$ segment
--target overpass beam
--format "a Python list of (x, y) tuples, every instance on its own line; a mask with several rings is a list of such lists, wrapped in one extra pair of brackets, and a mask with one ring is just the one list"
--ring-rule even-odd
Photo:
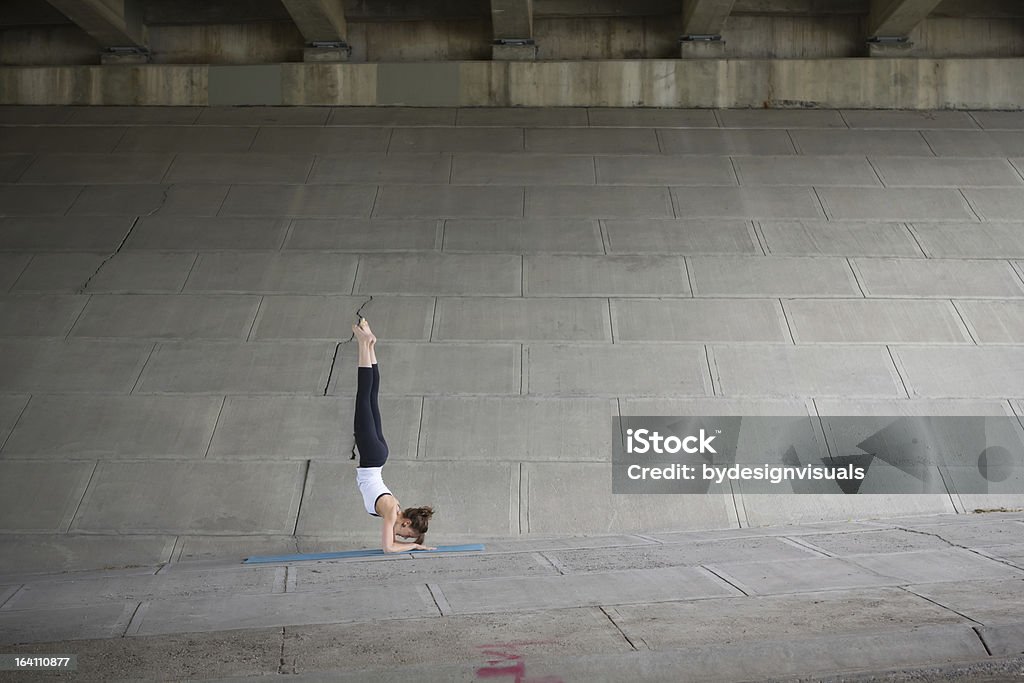
[(283, 5), (302, 34), (306, 44), (306, 48), (303, 53), (304, 61), (328, 62), (347, 61), (352, 50), (347, 41), (347, 23), (342, 0), (282, 0)]
[(49, 4), (66, 16), (95, 40), (103, 52), (100, 60), (104, 63), (120, 63), (127, 62), (136, 63), (149, 61), (149, 51), (144, 35), (144, 29), (139, 8), (136, 0), (48, 0)]
[(721, 35), (724, 25), (734, 6), (736, 0), (684, 0), (682, 6), (682, 33), (680, 37), (680, 56), (684, 58), (721, 57), (724, 53), (724, 42)]
[(533, 33), (533, 0), (490, 0), (493, 36), (492, 59), (499, 60), (536, 60), (537, 50)]
[(897, 56), (908, 53), (911, 44), (907, 37), (943, 0), (872, 0), (868, 21), (868, 36), (869, 54), (873, 56)]

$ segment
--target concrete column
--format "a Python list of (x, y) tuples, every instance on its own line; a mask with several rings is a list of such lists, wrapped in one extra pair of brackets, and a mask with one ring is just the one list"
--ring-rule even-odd
[(868, 42), (870, 55), (888, 57), (909, 55), (911, 45), (907, 38), (911, 31), (919, 24), (940, 4), (942, 0), (872, 0), (868, 23)]
[(722, 29), (735, 4), (735, 0), (684, 0), (682, 10), (682, 34), (680, 40), (680, 57), (685, 58), (718, 58), (724, 56), (725, 43), (721, 38)]
[(144, 63), (149, 61), (149, 51), (145, 40), (141, 14), (135, 0), (48, 0), (49, 4), (66, 16), (93, 38), (104, 52), (101, 58), (102, 63)]
[(352, 50), (346, 42), (347, 26), (342, 0), (281, 0), (283, 4), (305, 39), (307, 46), (303, 53), (304, 61), (311, 62), (328, 62), (347, 61)]
[(492, 58), (496, 60), (536, 60), (537, 49), (533, 37), (533, 0), (490, 0), (494, 43), (492, 49)]

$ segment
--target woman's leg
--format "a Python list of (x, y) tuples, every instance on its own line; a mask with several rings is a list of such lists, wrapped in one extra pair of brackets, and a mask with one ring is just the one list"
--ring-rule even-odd
[(379, 418), (379, 408), (377, 404), (377, 389), (379, 382), (377, 368), (372, 362), (372, 334), (360, 327), (352, 326), (358, 340), (359, 354), (357, 373), (357, 389), (354, 419), (354, 433), (355, 443), (360, 455), (359, 467), (378, 467), (383, 465), (387, 458), (388, 453), (387, 446), (380, 435)]

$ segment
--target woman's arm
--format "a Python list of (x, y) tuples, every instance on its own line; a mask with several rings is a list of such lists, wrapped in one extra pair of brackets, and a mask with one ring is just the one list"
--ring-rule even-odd
[(406, 552), (412, 550), (433, 550), (437, 548), (414, 543), (400, 542), (395, 540), (394, 528), (399, 516), (400, 507), (397, 500), (392, 496), (386, 496), (379, 499), (382, 503), (386, 498), (389, 504), (385, 506), (378, 504), (386, 509), (378, 511), (382, 516), (382, 550), (386, 553)]

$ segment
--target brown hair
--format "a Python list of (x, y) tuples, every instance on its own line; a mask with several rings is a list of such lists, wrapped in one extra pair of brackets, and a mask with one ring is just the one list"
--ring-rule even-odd
[(425, 539), (425, 535), (428, 529), (429, 521), (434, 513), (432, 506), (424, 506), (415, 508), (406, 508), (402, 513), (404, 517), (410, 520), (412, 529), (417, 532), (416, 543), (422, 544)]

